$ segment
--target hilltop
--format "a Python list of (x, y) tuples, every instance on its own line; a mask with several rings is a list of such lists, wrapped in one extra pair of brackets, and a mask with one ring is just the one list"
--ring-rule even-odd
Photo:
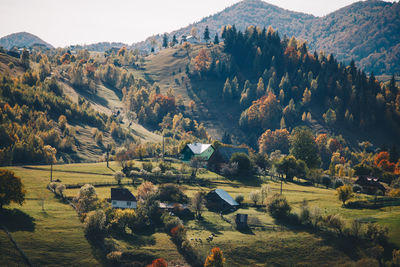
[[(218, 13), (204, 18), (200, 21), (192, 24), (168, 34), (170, 41), (173, 35), (180, 36), (184, 34), (188, 35), (193, 27), (197, 28), (201, 38), (206, 25), (210, 30), (211, 39), (217, 33), (221, 34), (221, 27), (227, 25), (235, 25), (238, 30), (242, 30), (251, 25), (267, 28), (271, 26), (283, 36), (300, 38), (307, 41), (310, 50), (324, 51), (328, 53), (333, 53), (338, 60), (348, 63), (353, 59), (357, 61), (357, 66), (369, 72), (390, 74), (399, 72), (400, 29), (400, 19), (398, 15), (400, 11), (400, 3), (394, 3), (379, 1), (368, 1), (358, 2), (342, 8), (323, 17), (317, 17), (303, 13), (290, 11), (267, 3), (260, 0), (244, 0)], [(149, 51), (151, 47), (150, 41), (153, 37), (161, 44), (163, 36), (157, 35), (146, 40), (132, 45), (132, 48), (137, 48)]]
[(21, 32), (17, 33), (14, 33), (0, 38), (0, 46), (4, 47), (6, 49), (10, 49), (14, 47), (14, 46), (19, 47), (25, 47), (27, 48), (32, 46), (33, 45), (38, 44), (46, 46), (48, 48), (53, 48), (52, 44), (47, 43), (37, 36), (27, 32)]

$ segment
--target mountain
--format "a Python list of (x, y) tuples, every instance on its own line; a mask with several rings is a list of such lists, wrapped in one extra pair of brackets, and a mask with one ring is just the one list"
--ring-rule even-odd
[[(311, 50), (323, 51), (333, 53), (338, 60), (348, 63), (353, 59), (357, 61), (357, 66), (367, 71), (377, 74), (385, 73), (390, 74), (400, 72), (400, 15), (400, 3), (394, 3), (379, 1), (367, 1), (355, 3), (338, 10), (323, 17), (319, 17), (283, 9), (260, 0), (244, 0), (216, 14), (207, 17), (197, 22), (168, 34), (170, 41), (173, 35), (180, 36), (184, 33), (188, 35), (193, 27), (197, 28), (201, 38), (206, 25), (210, 30), (210, 37), (214, 37), (215, 33), (220, 33), (221, 27), (229, 24), (234, 25), (239, 30), (243, 31), (250, 25), (265, 27), (271, 26), (282, 35), (293, 36), (307, 41)], [(150, 50), (151, 46), (151, 39), (155, 38), (161, 44), (163, 35), (157, 35), (139, 43), (133, 44), (132, 47), (141, 49)]]
[(6, 49), (10, 49), (15, 46), (20, 47), (25, 47), (27, 48), (35, 44), (39, 44), (44, 45), (48, 48), (52, 48), (54, 47), (50, 44), (44, 41), (38, 37), (30, 33), (26, 32), (21, 32), (17, 33), (14, 33), (0, 38), (0, 46), (4, 47)]

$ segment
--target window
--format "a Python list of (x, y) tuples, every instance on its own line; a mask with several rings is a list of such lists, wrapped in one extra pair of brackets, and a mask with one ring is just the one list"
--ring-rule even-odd
[(117, 203), (117, 201), (113, 200), (112, 203), (114, 205), (118, 204)]
[(131, 206), (131, 202), (127, 201), (127, 206)]

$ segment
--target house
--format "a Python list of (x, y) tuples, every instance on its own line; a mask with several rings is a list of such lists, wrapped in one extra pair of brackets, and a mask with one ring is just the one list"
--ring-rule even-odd
[(386, 189), (381, 183), (380, 183), (378, 178), (365, 176), (361, 176), (356, 180), (355, 184), (357, 184), (361, 186), (362, 187), (362, 191), (367, 194), (375, 194), (379, 191), (381, 191), (383, 194), (384, 196)]
[(205, 161), (207, 161), (211, 156), (214, 152), (214, 147), (210, 144), (194, 143), (190, 143), (192, 144), (187, 144), (184, 148), (181, 153), (181, 158), (182, 160), (187, 162), (191, 160), (191, 159), (195, 157), (200, 158)]
[(247, 220), (248, 222), (248, 214), (236, 214), (235, 222), (236, 224), (237, 229), (247, 229), (248, 227)]
[(128, 189), (124, 188), (111, 188), (111, 200), (112, 206), (113, 208), (117, 208), (126, 209), (124, 208), (136, 209), (137, 205), (137, 201), (136, 198)]
[(191, 35), (187, 36), (186, 35), (182, 35), (180, 38), (180, 44), (182, 44), (186, 42), (193, 44), (198, 44), (199, 42), (197, 38)]
[(230, 163), (229, 162), (231, 158), (234, 153), (244, 153), (248, 155), (249, 153), (247, 148), (236, 147), (220, 146), (215, 151), (211, 156), (208, 161), (208, 168), (212, 170), (218, 171), (220, 169), (221, 165), (222, 164)]
[(206, 202), (206, 206), (208, 209), (222, 212), (227, 211), (232, 211), (238, 208), (240, 206), (239, 205), (225, 190), (221, 189), (216, 189), (212, 191), (211, 191), (205, 196)]

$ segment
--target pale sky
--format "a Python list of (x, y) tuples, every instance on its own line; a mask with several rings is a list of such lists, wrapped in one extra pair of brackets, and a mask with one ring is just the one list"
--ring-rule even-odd
[[(123, 42), (129, 44), (143, 40), (152, 35), (176, 30), (189, 24), (200, 20), (204, 17), (216, 13), (240, 0), (99, 0), (0, 0), (0, 37), (17, 32), (25, 31), (36, 35), (45, 41), (57, 47), (62, 47), (74, 44), (87, 44), (105, 41)], [(318, 16), (322, 16), (357, 1), (350, 0), (266, 0), (264, 1), (289, 10), (298, 11)]]

